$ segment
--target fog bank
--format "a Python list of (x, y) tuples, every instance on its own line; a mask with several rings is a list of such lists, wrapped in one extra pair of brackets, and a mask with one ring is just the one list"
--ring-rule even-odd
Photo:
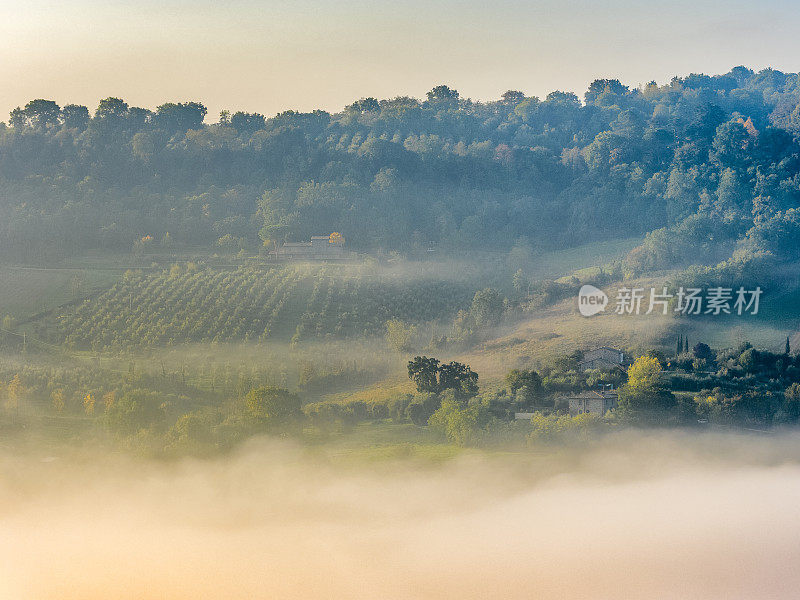
[(0, 598), (17, 599), (395, 598), (412, 599), (469, 598), (794, 598), (800, 586), (800, 519), (800, 441), (787, 436), (763, 437), (671, 434), (625, 435), (607, 440), (592, 448), (509, 457), (470, 454), (445, 465), (354, 463), (279, 443), (261, 440), (224, 459), (168, 464), (98, 455), (30, 456), (0, 450)]

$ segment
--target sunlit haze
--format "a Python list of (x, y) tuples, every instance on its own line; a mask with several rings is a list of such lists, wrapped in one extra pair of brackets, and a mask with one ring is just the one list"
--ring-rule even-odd
[(796, 600), (800, 586), (800, 51), (800, 4), (786, 0), (534, 0), (295, 0), (33, 0), (0, 3), (0, 546), (0, 600), (361, 600), (588, 600)]
[(664, 2), (613, 0), (603, 2), (542, 0), (535, 1), (459, 2), (331, 0), (198, 2), (100, 2), (96, 0), (33, 1), (22, 3), (1, 2), (0, 41), (0, 120), (6, 120), (10, 109), (38, 97), (96, 107), (101, 97), (118, 96), (132, 104), (152, 108), (166, 101), (197, 100), (207, 105), (211, 122), (222, 109), (257, 111), (269, 116), (286, 109), (336, 111), (359, 97), (421, 96), (436, 84), (445, 83), (476, 100), (492, 100), (509, 88), (540, 96), (557, 89), (582, 93), (595, 77), (616, 77), (634, 87), (654, 79), (660, 83), (691, 72), (722, 73), (741, 63), (756, 70), (767, 66), (788, 71), (800, 70), (796, 39), (800, 16), (790, 1), (740, 2), (671, 0)]

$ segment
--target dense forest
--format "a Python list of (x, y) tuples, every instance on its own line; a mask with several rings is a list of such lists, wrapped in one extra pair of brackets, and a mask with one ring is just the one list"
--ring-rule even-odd
[(797, 258), (800, 235), (800, 76), (769, 69), (758, 72), (738, 66), (725, 75), (676, 77), (668, 84), (631, 88), (612, 78), (593, 81), (582, 100), (572, 93), (556, 91), (541, 99), (510, 90), (494, 102), (475, 102), (444, 85), (433, 88), (425, 98), (360, 99), (336, 114), (284, 112), (273, 117), (224, 110), (216, 123), (206, 124), (206, 107), (196, 102), (162, 104), (152, 112), (112, 97), (102, 100), (92, 116), (87, 107), (36, 99), (11, 112), (8, 124), (0, 124), (0, 253), (10, 259), (36, 260), (81, 253), (91, 249), (126, 252), (142, 245), (256, 250), (266, 241), (298, 240), (339, 230), (354, 250), (395, 250), (413, 255), (434, 243), (446, 250), (507, 250), (514, 242), (545, 250), (588, 242), (651, 233), (625, 260), (629, 272), (728, 260), (728, 265)]

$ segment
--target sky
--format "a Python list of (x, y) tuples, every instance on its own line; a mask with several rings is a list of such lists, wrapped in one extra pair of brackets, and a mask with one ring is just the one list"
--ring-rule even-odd
[(221, 109), (254, 111), (270, 116), (285, 109), (338, 111), (359, 97), (387, 98), (402, 95), (421, 97), (434, 86), (443, 83), (476, 100), (493, 100), (510, 88), (541, 97), (556, 89), (582, 94), (593, 79), (613, 76), (632, 86), (696, 72), (723, 73), (740, 64), (757, 70), (769, 66), (785, 71), (800, 72), (800, 7), (793, 1), (629, 0), (479, 0), (337, 0), (230, 0), (223, 2), (176, 0), (103, 1), (95, 0), (0, 0), (0, 120), (5, 120), (10, 110), (36, 97), (85, 105), (93, 111), (102, 97), (118, 96), (134, 105), (152, 108), (166, 101), (202, 101), (209, 109), (208, 121), (215, 121)]

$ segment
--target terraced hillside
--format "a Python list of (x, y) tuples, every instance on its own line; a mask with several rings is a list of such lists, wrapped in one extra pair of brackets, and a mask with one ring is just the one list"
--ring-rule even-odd
[(388, 319), (397, 318), (414, 323), (451, 317), (459, 308), (467, 307), (478, 285), (429, 277), (403, 277), (370, 273), (361, 270), (323, 266), (249, 267), (223, 270), (176, 267), (156, 273), (129, 272), (105, 292), (84, 302), (72, 310), (54, 317), (40, 329), (48, 341), (79, 349), (106, 350), (166, 346), (188, 342), (259, 341), (296, 341), (379, 334)]

